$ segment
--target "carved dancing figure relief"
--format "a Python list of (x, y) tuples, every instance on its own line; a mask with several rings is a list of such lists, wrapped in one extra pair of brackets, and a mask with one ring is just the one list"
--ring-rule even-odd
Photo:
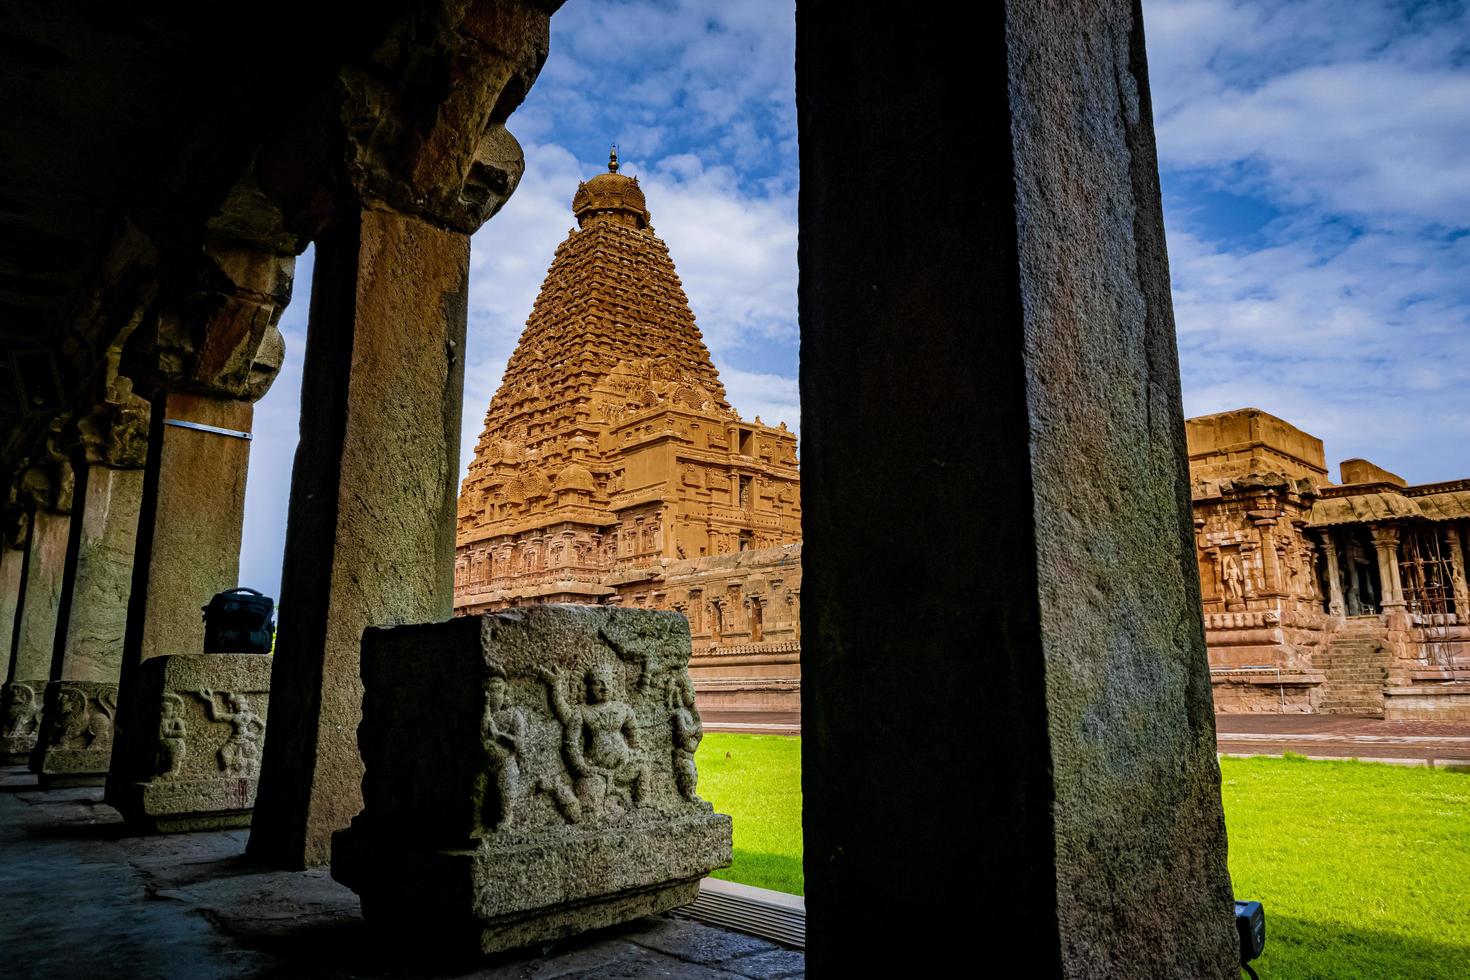
[(508, 682), (504, 669), (492, 664), (490, 678), (487, 684), (487, 702), (481, 725), (482, 742), (492, 765), (494, 781), (494, 797), (485, 801), (484, 816), (488, 823), (501, 827), (509, 821), (514, 802), (523, 794), (519, 760), (522, 742), (526, 728), (525, 716), (521, 709), (507, 704)]
[(160, 778), (173, 778), (180, 774), (187, 749), (186, 741), (187, 729), (182, 715), (183, 701), (177, 694), (164, 693), (161, 700), (156, 769)]
[(703, 733), (702, 724), (695, 703), (695, 694), (692, 681), (686, 672), (671, 675), (668, 696), (673, 728), (673, 757), (675, 781), (680, 793), (687, 799), (695, 801), (698, 776), (695, 755), (702, 740)]
[(91, 699), (81, 688), (66, 686), (61, 689), (58, 696), (60, 716), (52, 737), (52, 746), (70, 749), (78, 748), (103, 750), (110, 747), (116, 703), (107, 693), (103, 692), (95, 696), (99, 711), (91, 710)]
[(218, 752), (219, 765), (224, 773), (231, 776), (252, 777), (259, 775), (261, 743), (267, 722), (254, 712), (246, 695), (223, 692), (219, 694), (229, 705), (229, 711), (220, 711), (215, 701), (216, 695), (213, 690), (206, 688), (195, 692), (205, 703), (207, 714), (211, 722), (231, 724), (232, 733)]
[(539, 674), (547, 686), (552, 711), (563, 728), (562, 753), (575, 785), (568, 785), (564, 779), (539, 780), (537, 788), (550, 794), (566, 821), (574, 823), (618, 809), (627, 810), (641, 803), (646, 774), (638, 755), (637, 716), (630, 705), (613, 697), (612, 669), (600, 663), (584, 672), (585, 704), (575, 704), (567, 700), (563, 672), (541, 668)]
[(35, 690), (27, 684), (16, 682), (6, 685), (8, 696), (6, 703), (5, 716), (0, 734), (6, 737), (28, 736), (36, 732), (39, 720), (39, 706)]

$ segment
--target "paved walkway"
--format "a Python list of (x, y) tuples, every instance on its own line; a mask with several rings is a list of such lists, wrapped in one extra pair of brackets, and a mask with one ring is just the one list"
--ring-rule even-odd
[[(1470, 768), (1470, 724), (1402, 722), (1334, 715), (1217, 714), (1218, 751), (1227, 755), (1279, 755), (1289, 752), (1316, 758), (1358, 758), (1405, 764)], [(758, 712), (710, 711), (701, 713), (705, 729), (712, 732), (801, 735), (799, 712)]]
[(734, 733), (757, 734), (801, 735), (800, 712), (701, 711), (701, 720), (705, 731)]
[(133, 837), (96, 788), (39, 791), (29, 772), (0, 767), (0, 975), (12, 980), (103, 972), (120, 977), (203, 978), (224, 977), (345, 977), (606, 978), (667, 977), (724, 980), (802, 977), (804, 955), (757, 938), (682, 919), (655, 917), (517, 955), (505, 955), (468, 967), (434, 963), (432, 947), (392, 948), (377, 940), (361, 917), (357, 897), (322, 870), (287, 872), (265, 870), (244, 862), (245, 830)]
[(1470, 724), (1389, 721), (1336, 715), (1297, 715), (1243, 714), (1216, 716), (1218, 750), (1225, 755), (1280, 755), (1287, 751), (1314, 758), (1354, 758), (1402, 764), (1470, 768)]

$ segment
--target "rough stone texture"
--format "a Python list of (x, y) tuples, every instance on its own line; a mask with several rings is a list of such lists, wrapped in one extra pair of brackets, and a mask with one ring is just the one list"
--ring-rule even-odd
[(274, 662), (275, 732), (267, 756), (250, 849), (253, 856), (292, 867), (326, 862), (331, 835), (361, 809), (361, 764), (354, 738), (361, 711), (360, 644), (364, 627), (446, 619), (451, 615), (455, 508), (469, 251), (468, 236), (390, 213), (363, 211), (317, 245), (303, 390), (309, 393), (293, 475), (282, 592), (292, 598), (282, 607)]
[(42, 786), (101, 785), (107, 773), (113, 749), (118, 690), (117, 683), (66, 680), (51, 682), (44, 691), (43, 721), (36, 746), (30, 758), (30, 770), (38, 774)]
[(358, 735), (366, 765), (363, 812), (333, 840), (332, 875), (362, 895), (365, 916), (377, 926), (453, 948), (487, 953), (555, 939), (686, 904), (697, 894), (699, 878), (731, 861), (730, 821), (697, 797), (693, 754), (702, 735), (688, 675), (689, 635), (684, 617), (670, 613), (564, 606), (541, 606), (429, 625), (368, 630), (363, 640), (364, 718)]
[(28, 545), (29, 553), (22, 587), (24, 592), (16, 626), (11, 675), (16, 678), (45, 678), (50, 676), (64, 575), (70, 524), (70, 515), (38, 507), (31, 516), (31, 532)]
[(146, 830), (178, 831), (249, 825), (266, 733), (271, 666), (269, 657), (255, 654), (196, 654), (154, 657), (144, 663), (136, 675), (138, 703), (143, 707), (136, 720), (153, 738), (122, 742), (114, 753), (110, 783), (127, 786), (125, 791), (108, 799), (130, 823)]
[[(1116, 1), (1069, 6), (1014, 0), (982, 9), (966, 32), (941, 8), (805, 3), (798, 8), (798, 100), (803, 174), (800, 303), (804, 424), (803, 786), (809, 961), (814, 976), (942, 972), (977, 933), (977, 881), (1002, 888), (982, 905), (983, 933), (1024, 951), (1035, 975), (1236, 976), (1208, 671), (1193, 561), (1181, 405), (1141, 27), (1135, 4)], [(887, 567), (928, 569), (923, 588), (895, 598), (889, 578), (871, 573), (875, 548)], [(902, 477), (873, 469), (874, 457), (914, 461)], [(934, 529), (943, 528), (947, 562), (933, 561)]]
[(144, 477), (142, 469), (119, 469), (102, 465), (88, 466), (79, 499), (79, 510), (74, 516), (75, 569), (66, 606), (68, 626), (56, 644), (60, 655), (53, 665), (59, 678), (116, 683), (120, 671)]

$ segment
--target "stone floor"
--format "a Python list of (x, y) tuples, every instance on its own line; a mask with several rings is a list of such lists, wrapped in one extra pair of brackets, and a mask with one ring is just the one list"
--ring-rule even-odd
[(386, 948), (362, 921), (356, 896), (320, 870), (280, 873), (248, 865), (243, 859), (246, 831), (131, 836), (114, 810), (101, 803), (101, 789), (37, 790), (33, 776), (19, 768), (0, 768), (0, 977), (50, 977), (89, 972), (129, 977), (314, 977), (639, 978), (782, 978), (803, 976), (804, 955), (757, 938), (677, 918), (651, 918), (569, 941), (472, 965), (437, 963), (430, 948)]

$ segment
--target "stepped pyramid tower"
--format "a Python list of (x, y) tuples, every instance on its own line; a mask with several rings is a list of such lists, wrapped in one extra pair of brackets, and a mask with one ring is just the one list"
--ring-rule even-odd
[[(536, 602), (623, 603), (683, 610), (690, 619), (698, 647), (784, 642), (795, 660), (795, 595), (799, 593), (800, 496), (795, 435), (785, 427), (744, 421), (729, 402), (665, 245), (655, 234), (638, 180), (619, 173), (615, 149), (607, 171), (579, 185), (571, 203), (578, 224), (558, 249), (486, 418), (459, 500), (455, 598), (456, 612), (471, 613)], [(766, 612), (777, 592), (783, 599), (768, 631)], [(774, 587), (755, 567), (780, 570)]]

